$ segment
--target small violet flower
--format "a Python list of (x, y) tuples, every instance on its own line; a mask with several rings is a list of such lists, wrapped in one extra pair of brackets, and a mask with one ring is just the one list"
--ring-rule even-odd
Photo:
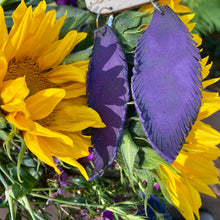
[[(67, 173), (64, 172), (63, 168), (57, 165), (58, 163), (59, 165), (59, 159), (58, 159), (54, 157), (54, 159), (53, 157), (55, 163), (56, 163), (57, 168), (61, 171), (61, 173), (58, 177), (58, 183), (60, 187), (64, 187), (68, 186), (68, 184), (67, 180), (68, 176)], [(57, 191), (50, 195), (51, 198), (54, 198), (58, 196), (58, 195), (62, 195), (64, 191), (64, 189), (63, 188), (59, 188)], [(48, 205), (51, 201), (52, 200), (47, 200), (46, 204)]]
[(56, 4), (59, 5), (65, 5), (70, 4), (75, 7), (77, 7), (77, 3), (75, 2), (78, 0), (55, 0)]
[(3, 194), (0, 195), (0, 200), (4, 201), (5, 199), (5, 195)]
[(88, 154), (87, 159), (93, 162), (94, 162), (94, 156), (92, 150), (92, 148), (89, 148), (89, 156)]
[(157, 183), (153, 185), (155, 186), (154, 187), (158, 190), (160, 189), (160, 185)]
[(68, 185), (67, 180), (68, 176), (67, 173), (66, 173), (63, 171), (62, 171), (58, 178), (59, 183), (61, 187), (66, 187)]
[(114, 220), (114, 217), (111, 211), (107, 210), (105, 210), (101, 215), (101, 220)]

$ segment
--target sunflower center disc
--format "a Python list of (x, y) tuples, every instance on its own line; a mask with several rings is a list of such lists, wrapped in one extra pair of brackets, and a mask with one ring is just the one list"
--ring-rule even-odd
[(30, 95), (32, 95), (36, 93), (41, 90), (49, 88), (55, 88), (58, 86), (57, 85), (51, 82), (45, 77), (45, 73), (39, 71), (39, 68), (37, 64), (29, 58), (28, 58), (21, 60), (17, 61), (14, 59), (11, 60), (8, 65), (7, 73), (5, 77), (5, 81), (17, 79), (17, 78), (25, 76), (26, 81), (27, 85), (30, 90), (29, 96)]

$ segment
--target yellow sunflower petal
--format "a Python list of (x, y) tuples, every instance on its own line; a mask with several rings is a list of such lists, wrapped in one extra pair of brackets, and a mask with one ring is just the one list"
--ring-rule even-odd
[(17, 8), (15, 10), (12, 15), (13, 21), (15, 26), (16, 26), (20, 25), (18, 24), (21, 23), (23, 16), (25, 13), (27, 9), (27, 7), (24, 0), (21, 0), (21, 2)]
[(186, 219), (194, 220), (194, 216), (193, 212), (198, 214), (198, 209), (200, 208), (201, 204), (201, 199), (197, 192), (193, 187), (188, 184), (186, 180), (178, 175), (174, 171), (167, 167), (163, 165), (159, 167), (161, 168), (160, 169), (164, 175), (166, 181), (166, 185), (170, 196), (173, 203), (178, 209), (184, 217)]
[(202, 38), (197, 34), (195, 34), (191, 33), (192, 37), (193, 40), (197, 43), (196, 46), (199, 47), (202, 43)]
[(86, 171), (82, 165), (78, 162), (70, 157), (60, 157), (57, 159), (59, 159), (65, 162), (66, 163), (78, 168), (81, 173), (87, 181), (89, 180), (88, 175)]
[(86, 82), (86, 72), (77, 67), (74, 66), (70, 64), (68, 65), (60, 65), (47, 73), (46, 76), (47, 79), (54, 83), (59, 84), (73, 81), (80, 82)]
[(173, 164), (172, 164), (175, 169), (181, 174), (186, 177), (191, 176), (207, 178), (211, 178), (213, 175), (214, 177), (218, 176), (218, 171), (216, 167), (215, 169), (213, 162), (210, 160), (204, 157), (200, 157), (202, 156), (198, 154), (196, 154), (185, 152), (180, 152)]
[(14, 113), (9, 113), (6, 117), (7, 121), (8, 121), (12, 124), (18, 129), (24, 131), (33, 131), (35, 129), (35, 125), (33, 121), (33, 120), (29, 119), (31, 118), (26, 118), (24, 114), (20, 112), (16, 113), (16, 112)]
[(52, 89), (48, 89), (42, 90), (35, 94), (31, 96), (26, 99), (27, 109), (30, 111), (32, 119), (35, 120), (39, 120), (44, 118), (48, 116), (54, 109), (61, 100), (62, 100), (65, 95), (65, 91), (64, 89), (56, 88), (50, 88)]
[(10, 31), (8, 41), (5, 47), (5, 49), (4, 51), (7, 58), (7, 60), (11, 60), (14, 56), (15, 57), (17, 52), (24, 41), (27, 35), (29, 28), (30, 23), (32, 16), (32, 9), (30, 6), (26, 11), (24, 16), (19, 26), (17, 27), (16, 32), (12, 30), (16, 30), (14, 29), (13, 29)]
[(202, 91), (201, 90), (203, 99), (215, 99), (219, 97), (219, 94), (216, 92), (212, 92)]
[[(105, 127), (105, 126), (97, 112), (90, 108), (84, 105), (77, 105), (67, 106), (65, 102), (64, 101), (59, 104), (59, 105), (56, 110), (56, 114), (53, 122), (51, 122), (50, 127), (57, 130), (73, 132), (80, 131), (89, 127), (94, 127), (96, 128)], [(61, 123), (64, 122), (65, 120), (65, 123)]]
[[(220, 110), (220, 98), (218, 94), (218, 93), (202, 91), (202, 95), (203, 97), (201, 105), (198, 116), (197, 120), (201, 120), (208, 117), (214, 113)], [(210, 95), (211, 93), (211, 97)]]
[(203, 89), (210, 85), (211, 85), (219, 81), (220, 78), (214, 78), (212, 79), (203, 81), (202, 83)]
[(210, 160), (216, 160), (219, 156), (220, 158), (220, 149), (218, 147), (212, 146), (201, 145), (197, 143), (196, 144), (190, 143), (189, 144), (185, 143), (183, 146), (183, 149), (193, 154), (198, 154), (203, 157), (204, 157)]
[[(196, 178), (190, 178), (190, 182), (199, 192), (210, 196), (216, 198), (216, 195), (215, 194), (204, 181), (204, 179), (200, 180), (202, 179)], [(212, 184), (218, 184), (219, 182), (217, 177), (215, 177), (215, 181), (212, 181)]]
[(80, 69), (83, 71), (85, 71), (87, 74), (88, 70), (88, 67), (90, 60), (85, 60), (87, 61), (78, 61), (71, 64), (71, 65)]
[(211, 68), (212, 64), (212, 61), (210, 64), (206, 65), (208, 61), (209, 57), (208, 55), (207, 57), (203, 58), (201, 62), (200, 61), (202, 70), (201, 72), (203, 80), (204, 79), (208, 76), (210, 68)]
[(191, 131), (186, 139), (186, 142), (190, 142), (197, 143), (202, 145), (203, 144), (209, 146), (214, 146), (220, 143), (220, 133), (211, 127), (211, 126), (204, 123), (200, 121), (196, 121), (196, 122), (193, 126)]
[[(80, 149), (77, 150), (80, 152), (80, 155), (84, 155), (84, 157), (89, 155), (88, 147), (92, 147), (91, 141), (91, 137), (89, 136), (82, 135), (81, 132), (77, 132), (71, 133), (70, 134), (69, 132), (65, 134), (70, 137), (73, 140), (74, 146), (80, 146)], [(75, 157), (76, 159), (81, 157)]]
[(66, 55), (70, 53), (76, 44), (77, 44), (84, 39), (87, 35), (87, 33), (79, 33), (75, 30), (68, 32), (64, 38), (60, 40), (55, 42), (38, 58), (37, 62), (39, 63), (39, 67), (41, 71), (51, 68), (53, 68), (55, 67), (63, 61)]
[(58, 39), (59, 33), (65, 19), (65, 15), (58, 19), (56, 23), (55, 24), (56, 16), (56, 11), (54, 10), (52, 10), (48, 12), (40, 23), (40, 24), (34, 36), (33, 43), (34, 41), (34, 50), (32, 50), (30, 55), (33, 60), (34, 60), (42, 54), (46, 49), (50, 47), (53, 42)]
[(1, 100), (2, 100), (4, 104), (6, 104), (14, 100), (15, 99), (19, 99), (24, 100), (27, 96), (29, 94), (29, 90), (27, 87), (27, 85), (25, 79), (25, 75), (24, 77), (20, 77), (14, 80), (5, 81), (2, 86), (1, 91)]
[(1, 51), (4, 47), (8, 39), (8, 34), (7, 27), (5, 21), (4, 12), (1, 6), (0, 7), (0, 25), (1, 29), (0, 34), (0, 49)]
[(50, 138), (44, 137), (44, 139), (47, 143), (48, 144), (48, 148), (53, 155), (58, 158), (59, 157), (67, 157), (71, 155), (72, 158), (76, 159), (88, 156), (89, 152), (88, 149), (89, 145), (85, 146), (83, 140), (82, 142), (80, 138), (79, 140), (79, 136), (75, 135), (74, 137), (74, 135), (71, 137), (77, 138), (76, 140), (72, 138), (74, 146), (65, 145), (59, 141), (55, 138)]
[(200, 217), (199, 212), (199, 208), (200, 208), (202, 204), (200, 195), (198, 191), (198, 190), (193, 187), (188, 180), (189, 179), (184, 180), (186, 181), (186, 185), (188, 189), (191, 196), (191, 199), (189, 203), (191, 207), (192, 212), (193, 212), (199, 220)]
[(3, 80), (5, 76), (7, 71), (8, 63), (6, 58), (0, 49), (0, 88), (1, 88)]
[(32, 134), (35, 135), (45, 137), (55, 138), (59, 141), (67, 145), (72, 146), (73, 146), (73, 142), (71, 138), (66, 135), (63, 134), (49, 129), (40, 125), (39, 123), (35, 123), (35, 130), (32, 131)]
[(189, 23), (193, 18), (195, 15), (196, 14), (187, 14), (180, 17), (180, 18), (185, 25), (186, 25), (189, 30), (189, 32), (191, 32), (195, 26), (197, 24), (195, 23)]
[(1, 105), (1, 107), (4, 111), (9, 112), (22, 112), (25, 116), (25, 117), (27, 120), (30, 116), (30, 112), (28, 112), (26, 108), (26, 104), (23, 100), (19, 99), (14, 99), (14, 100), (7, 104), (3, 105)]
[(174, 0), (174, 4), (173, 9), (176, 13), (190, 13), (191, 11), (188, 7), (180, 4), (182, 0)]
[(148, 12), (148, 11), (153, 9), (153, 5), (152, 4), (148, 4), (146, 5), (145, 5), (140, 8), (140, 12)]
[(36, 43), (36, 40), (34, 36), (35, 36), (38, 29), (42, 21), (45, 16), (46, 7), (46, 3), (45, 1), (41, 1), (37, 6), (32, 14), (33, 14), (32, 19), (30, 21), (28, 33), (26, 38), (20, 47), (16, 55), (16, 59), (18, 60), (26, 57), (30, 57), (31, 53), (32, 55), (33, 47), (36, 48), (34, 44)]
[[(159, 0), (159, 2), (158, 3), (162, 5), (167, 5), (173, 9), (174, 5), (174, 4), (173, 0)], [(152, 4), (149, 4), (145, 5), (142, 7), (140, 9), (141, 12), (148, 12), (150, 10), (154, 9), (154, 6)]]
[[(180, 13), (188, 13), (192, 11), (187, 7), (183, 5), (180, 4), (181, 0), (159, 0), (159, 4), (163, 5), (167, 5), (175, 11), (173, 12)], [(140, 11), (145, 12), (146, 12), (154, 8), (152, 4), (148, 4), (146, 5), (142, 7), (141, 7)]]
[(66, 99), (74, 98), (84, 95), (86, 95), (86, 84), (84, 83), (73, 83), (73, 84), (68, 86), (62, 87), (66, 92), (66, 96), (63, 98)]
[(53, 160), (53, 158), (50, 151), (49, 150), (47, 146), (47, 142), (41, 137), (38, 137), (34, 135), (29, 133), (30, 132), (23, 132), (24, 139), (26, 144), (28, 148), (32, 153), (38, 157), (38, 159), (42, 161), (50, 166), (54, 168), (57, 173), (60, 174), (60, 172), (58, 168), (56, 166)]

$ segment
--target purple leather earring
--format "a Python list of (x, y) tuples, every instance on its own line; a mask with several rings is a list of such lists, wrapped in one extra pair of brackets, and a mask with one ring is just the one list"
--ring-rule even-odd
[(133, 73), (131, 84), (132, 94), (138, 114), (149, 142), (156, 151), (169, 163), (173, 162), (181, 149), (189, 132), (197, 117), (199, 110), (202, 96), (200, 89), (202, 87), (200, 70), (202, 69), (199, 62), (201, 59), (199, 50), (195, 45), (197, 44), (191, 39), (191, 35), (186, 26), (173, 11), (169, 6), (160, 6), (160, 10), (154, 10), (153, 16), (149, 25), (139, 40), (136, 48), (135, 55)]
[(88, 105), (98, 112), (106, 126), (105, 128), (97, 129), (92, 129), (91, 135), (93, 147), (94, 161), (94, 169), (89, 178), (91, 180), (102, 174), (113, 162), (116, 156), (119, 143), (123, 130), (126, 115), (127, 103), (129, 100), (129, 86), (127, 76), (127, 66), (124, 54), (116, 36), (109, 25), (105, 25), (100, 28), (97, 28), (94, 33), (94, 45), (89, 66), (89, 70), (87, 76), (87, 83)]

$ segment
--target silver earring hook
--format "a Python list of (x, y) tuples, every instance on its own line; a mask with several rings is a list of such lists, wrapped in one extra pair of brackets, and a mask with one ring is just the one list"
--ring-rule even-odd
[(107, 24), (110, 28), (112, 26), (113, 20), (114, 19), (113, 15), (110, 15), (108, 21), (107, 20)]
[(162, 16), (164, 13), (159, 7), (156, 2), (153, 1), (155, 0), (150, 0), (151, 3), (154, 7), (156, 9), (161, 13)]
[[(100, 15), (102, 11), (102, 10), (107, 9), (105, 10), (110, 10), (111, 12), (112, 8), (113, 7), (105, 7), (101, 8), (96, 18), (96, 23), (97, 31), (99, 29), (98, 22)], [(108, 24), (109, 26), (109, 22), (108, 20)], [(111, 17), (111, 16), (110, 15), (110, 17)], [(110, 21), (110, 18), (109, 19)], [(112, 20), (113, 20), (113, 19), (112, 18)]]

